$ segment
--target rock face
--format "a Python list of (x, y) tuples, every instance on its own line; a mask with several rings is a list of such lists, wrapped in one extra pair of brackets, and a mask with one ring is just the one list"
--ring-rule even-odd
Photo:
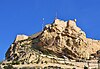
[(29, 37), (25, 35), (17, 35), (16, 40), (15, 38), (15, 42), (27, 39)]
[[(66, 21), (66, 22), (62, 20), (57, 19), (51, 24), (46, 25), (43, 31), (34, 35), (30, 36), (31, 37), (25, 36), (17, 36), (16, 40), (15, 41), (10, 47), (6, 53), (6, 59), (9, 60), (19, 60), (24, 62), (25, 63), (30, 63), (34, 62), (33, 63), (39, 60), (40, 60), (36, 58), (42, 58), (40, 59), (43, 61), (40, 62), (44, 61), (47, 59), (42, 59), (43, 58), (41, 54), (50, 55), (56, 56), (58, 58), (64, 58), (64, 56), (65, 56), (70, 59), (83, 59), (81, 58), (89, 59), (90, 55), (94, 53), (96, 53), (96, 51), (100, 50), (100, 41), (98, 40), (94, 40), (87, 38), (86, 39), (86, 35), (85, 32), (80, 29), (76, 24), (76, 20), (72, 20)], [(48, 62), (51, 62), (51, 58), (50, 61)]]

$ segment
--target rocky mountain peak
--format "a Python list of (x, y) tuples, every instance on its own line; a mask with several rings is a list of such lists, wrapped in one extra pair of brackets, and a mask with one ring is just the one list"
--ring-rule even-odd
[[(26, 63), (30, 63), (35, 62), (39, 55), (40, 58), (42, 53), (42, 55), (49, 55), (56, 56), (58, 58), (64, 58), (65, 55), (68, 59), (83, 59), (81, 58), (89, 59), (90, 55), (94, 53), (96, 53), (96, 51), (100, 50), (100, 41), (96, 40), (91, 40), (93, 39), (86, 38), (86, 36), (85, 32), (80, 29), (82, 28), (79, 28), (76, 24), (76, 20), (72, 20), (64, 21), (59, 19), (55, 19), (54, 23), (48, 24), (45, 26), (43, 31), (38, 33), (31, 36), (21, 35), (16, 37), (16, 42), (13, 43), (10, 47), (6, 53), (6, 59), (9, 60), (15, 60), (24, 61)], [(43, 61), (45, 60), (40, 59)]]
[[(79, 55), (80, 54), (77, 54), (75, 53), (79, 51), (77, 49), (81, 48), (86, 46), (87, 42), (86, 41), (86, 34), (78, 27), (77, 26), (75, 20), (71, 20), (65, 21), (57, 19), (56, 19), (53, 24), (49, 24), (45, 26), (44, 30), (40, 38), (41, 42), (42, 41), (44, 42), (40, 44), (43, 44), (40, 46), (43, 46), (58, 53), (58, 52), (61, 53), (62, 53), (68, 56), (69, 53), (64, 53), (63, 49), (65, 49), (66, 47), (66, 49), (71, 51), (70, 54), (71, 57), (73, 53), (74, 55), (73, 56), (75, 57)], [(46, 45), (48, 46), (45, 46)]]

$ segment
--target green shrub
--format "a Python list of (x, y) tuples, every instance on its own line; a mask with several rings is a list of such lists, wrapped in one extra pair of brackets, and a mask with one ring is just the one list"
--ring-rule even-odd
[(18, 61), (12, 61), (12, 65), (19, 65), (21, 63)]
[(88, 69), (88, 67), (84, 66), (84, 69)]
[(40, 61), (39, 57), (36, 63), (38, 64)]
[(4, 66), (4, 69), (15, 69), (12, 65), (8, 64), (10, 65)]
[(44, 62), (47, 64), (47, 61)]
[(0, 64), (2, 64), (2, 61), (0, 61)]
[(22, 67), (24, 68), (19, 68), (22, 69), (30, 69), (30, 67)]
[(40, 63), (43, 64), (43, 61)]

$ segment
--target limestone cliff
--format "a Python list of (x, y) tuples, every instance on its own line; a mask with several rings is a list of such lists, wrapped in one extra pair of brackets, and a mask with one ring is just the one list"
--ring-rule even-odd
[(93, 40), (89, 38), (86, 38), (86, 36), (85, 32), (80, 29), (76, 24), (76, 21), (74, 20), (65, 21), (58, 19), (57, 19), (51, 24), (46, 25), (43, 31), (38, 33), (31, 36), (20, 36), (20, 39), (16, 38), (18, 40), (14, 41), (14, 42), (10, 47), (6, 53), (6, 60), (16, 60), (23, 61), (25, 63), (30, 63), (34, 62), (33, 63), (38, 61), (39, 60), (45, 61), (46, 59), (41, 60), (43, 59), (42, 54), (45, 55), (49, 55), (50, 57), (50, 55), (54, 56), (58, 58), (62, 58), (67, 57), (69, 59), (83, 59), (81, 58), (89, 59), (89, 56), (94, 53), (96, 53), (96, 51), (100, 50), (100, 41), (98, 40)]

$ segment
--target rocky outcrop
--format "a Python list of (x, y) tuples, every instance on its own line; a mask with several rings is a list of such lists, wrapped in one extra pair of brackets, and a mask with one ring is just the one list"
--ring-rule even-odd
[(15, 42), (23, 40), (28, 39), (28, 36), (24, 35), (17, 35), (16, 40), (15, 38)]
[[(70, 59), (83, 59), (81, 58), (89, 59), (89, 58), (91, 54), (97, 52), (95, 51), (100, 50), (100, 41), (96, 40), (91, 40), (93, 39), (86, 38), (86, 36), (85, 32), (80, 29), (76, 24), (76, 20), (62, 21), (64, 20), (57, 19), (51, 24), (46, 25), (43, 31), (33, 35), (29, 37), (27, 36), (17, 36), (17, 37), (14, 43), (11, 45), (6, 54), (6, 59), (9, 60), (15, 60), (24, 61), (24, 63), (33, 63), (37, 61), (39, 61), (38, 57), (40, 58), (44, 58), (40, 55), (43, 54), (43, 55), (47, 55), (51, 56), (49, 55), (56, 56), (58, 58), (62, 58), (66, 57)], [(41, 59), (42, 61), (40, 62), (47, 60), (45, 59)], [(53, 61), (51, 60), (51, 58), (49, 62)]]
[(46, 25), (43, 32), (40, 36), (39, 39), (41, 40), (36, 44), (43, 47), (44, 47), (44, 48), (52, 51), (59, 57), (67, 56), (68, 57), (73, 59), (80, 58), (85, 58), (89, 59), (90, 54), (94, 53), (95, 52), (100, 49), (100, 42), (98, 40), (94, 40), (86, 38), (86, 35), (84, 31), (83, 31), (78, 27), (77, 26), (75, 20), (70, 20), (65, 22), (61, 20), (57, 19), (56, 19), (53, 24)]

